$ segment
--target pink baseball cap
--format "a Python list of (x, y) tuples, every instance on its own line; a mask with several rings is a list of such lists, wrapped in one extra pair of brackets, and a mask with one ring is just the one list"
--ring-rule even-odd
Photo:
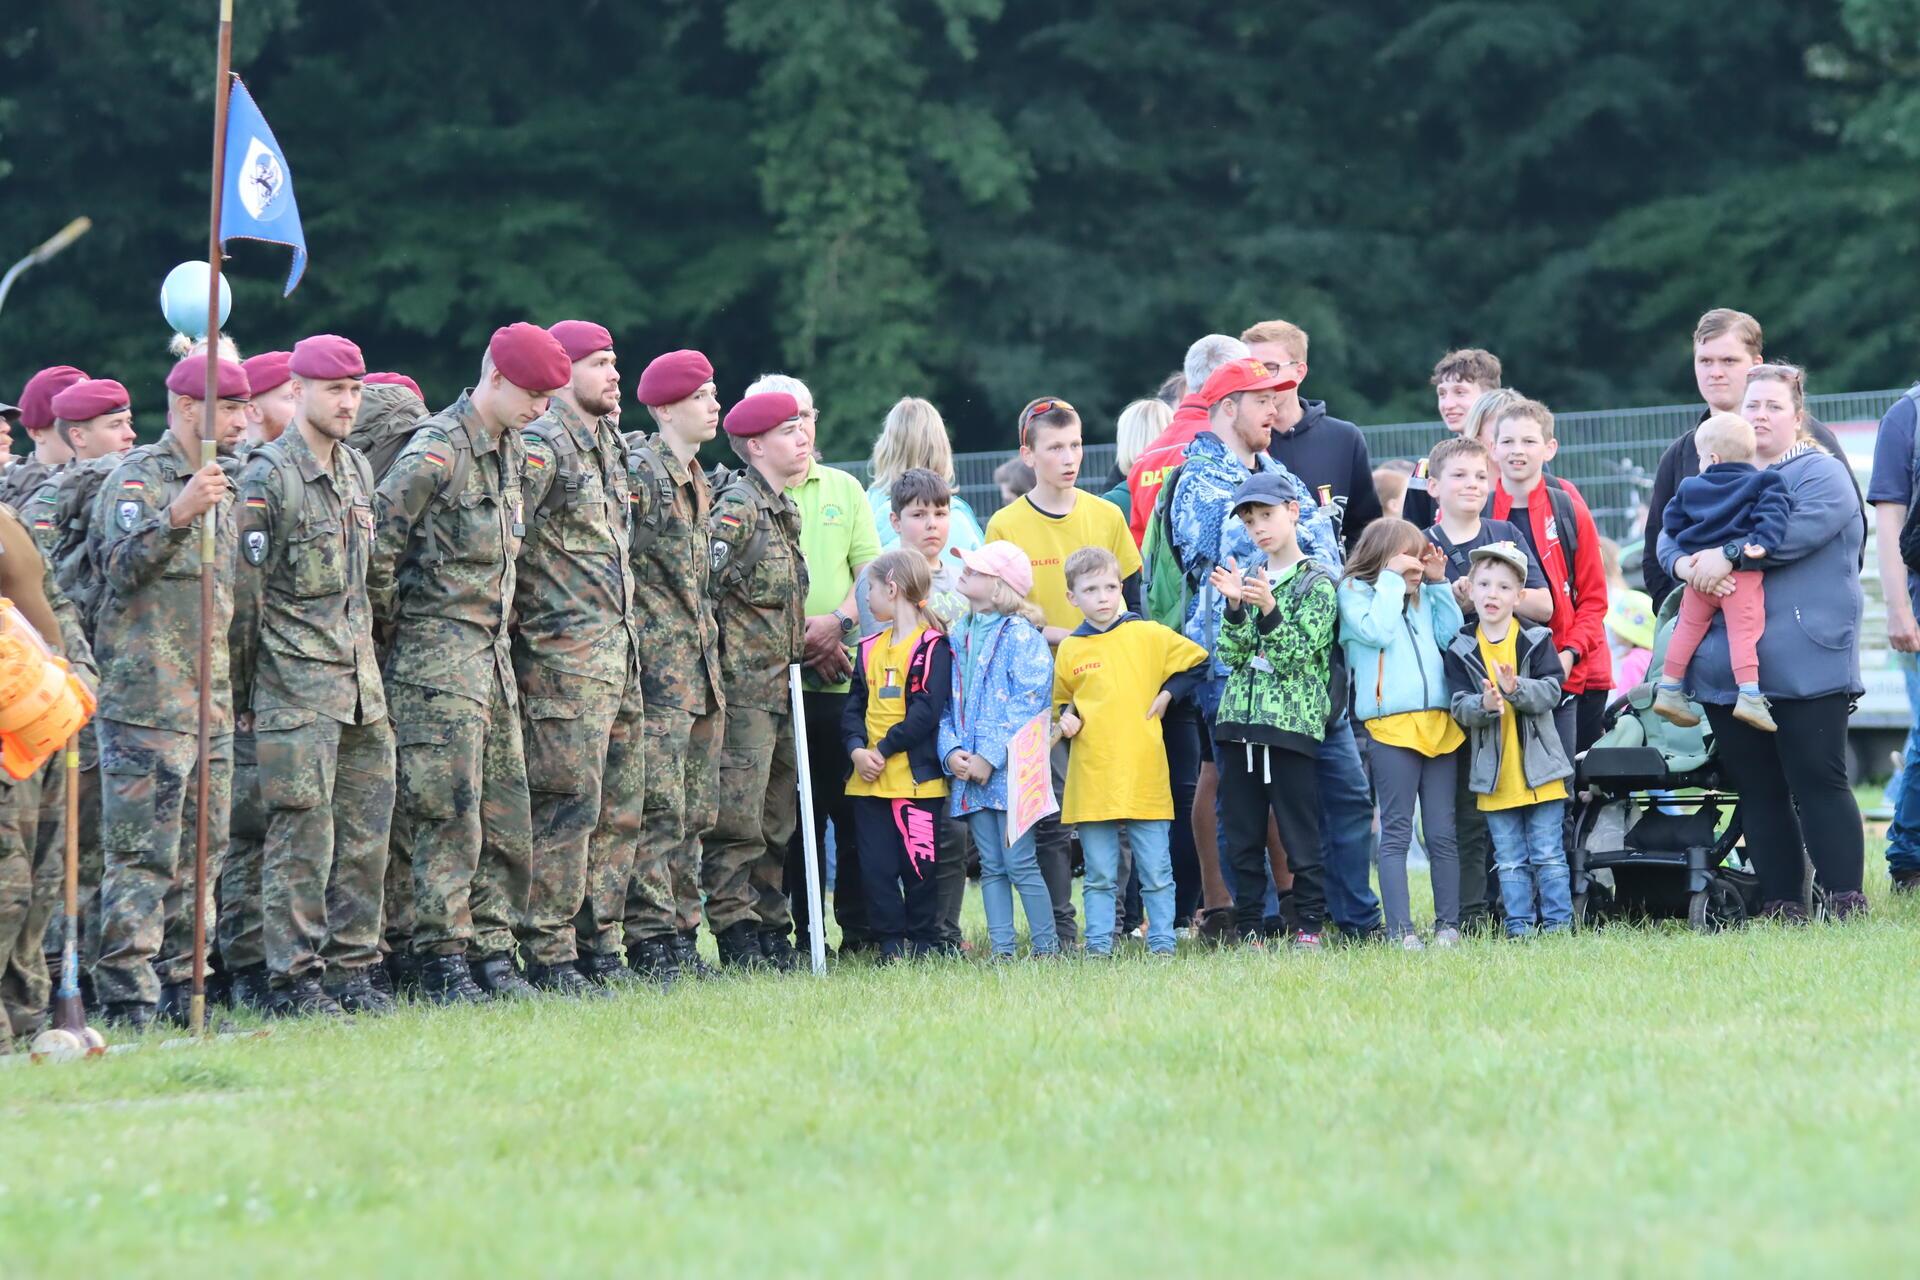
[(1002, 540), (988, 543), (976, 550), (951, 549), (950, 554), (961, 561), (968, 569), (980, 574), (1001, 579), (1023, 597), (1029, 594), (1033, 586), (1032, 564), (1026, 553), (1013, 543)]

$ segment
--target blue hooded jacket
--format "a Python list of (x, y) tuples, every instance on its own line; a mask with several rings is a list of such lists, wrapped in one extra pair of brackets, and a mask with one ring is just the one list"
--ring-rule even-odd
[[(952, 652), (952, 692), (940, 721), (938, 748), (943, 770), (953, 750), (964, 750), (984, 757), (994, 769), (986, 784), (952, 780), (950, 813), (958, 818), (982, 810), (1008, 809), (1006, 766), (1009, 740), (1022, 726), (1049, 708), (1054, 679), (1053, 654), (1042, 633), (1021, 617), (1008, 615), (985, 621), (977, 613), (957, 622), (948, 636)], [(969, 667), (974, 668), (971, 682), (966, 681)]]
[(1463, 626), (1463, 615), (1448, 583), (1423, 583), (1417, 599), (1409, 602), (1405, 580), (1399, 573), (1383, 570), (1374, 584), (1351, 578), (1339, 583), (1340, 635), (1352, 684), (1352, 714), (1362, 720), (1422, 710), (1449, 710), (1451, 705), (1444, 663), (1444, 648)]

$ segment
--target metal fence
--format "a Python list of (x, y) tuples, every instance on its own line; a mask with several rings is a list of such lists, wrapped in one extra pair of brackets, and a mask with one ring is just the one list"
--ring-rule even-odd
[[(1551, 471), (1573, 482), (1584, 495), (1603, 534), (1619, 540), (1638, 532), (1657, 461), (1670, 443), (1698, 421), (1699, 404), (1564, 413), (1556, 415), (1556, 436), (1561, 445)], [(1375, 464), (1392, 459), (1418, 459), (1445, 434), (1439, 421), (1362, 426)], [(957, 490), (983, 521), (1003, 504), (992, 473), (1013, 454), (1008, 452), (956, 454)], [(1808, 413), (1827, 423), (1877, 420), (1902, 392), (1891, 390), (1809, 396)], [(1116, 446), (1106, 442), (1086, 447), (1079, 487), (1103, 493), (1109, 486)], [(864, 461), (834, 464), (868, 481), (869, 465)]]

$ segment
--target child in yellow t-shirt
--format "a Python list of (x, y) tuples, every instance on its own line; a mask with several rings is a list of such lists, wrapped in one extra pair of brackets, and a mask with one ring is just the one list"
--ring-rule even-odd
[(879, 555), (866, 569), (868, 610), (887, 628), (861, 641), (840, 730), (854, 768), (847, 787), (870, 927), (880, 947), (880, 963), (931, 953), (939, 948), (939, 904), (934, 870), (946, 782), (938, 752), (939, 725), (951, 691), (951, 658), (947, 641), (927, 605), (932, 580), (925, 557), (917, 551), (900, 548)]
[(1513, 616), (1527, 576), (1528, 554), (1513, 542), (1494, 542), (1470, 552), (1470, 591), (1478, 622), (1464, 626), (1450, 642), (1445, 657), (1454, 716), (1468, 732), (1468, 786), (1489, 823), (1509, 936), (1523, 937), (1533, 933), (1537, 916), (1542, 932), (1563, 932), (1571, 928), (1570, 876), (1561, 833), (1571, 764), (1552, 717), (1560, 698), (1563, 670), (1548, 627), (1522, 624)]
[(1108, 955), (1112, 950), (1121, 830), (1126, 832), (1148, 922), (1148, 950), (1154, 955), (1173, 955), (1175, 898), (1169, 843), (1173, 806), (1161, 719), (1173, 699), (1189, 690), (1203, 672), (1207, 651), (1175, 631), (1125, 610), (1121, 566), (1111, 550), (1085, 546), (1068, 557), (1064, 566), (1067, 595), (1086, 621), (1060, 643), (1056, 658), (1054, 691), (1062, 735), (1072, 740), (1061, 820), (1077, 826), (1085, 863), (1086, 950), (1089, 955)]

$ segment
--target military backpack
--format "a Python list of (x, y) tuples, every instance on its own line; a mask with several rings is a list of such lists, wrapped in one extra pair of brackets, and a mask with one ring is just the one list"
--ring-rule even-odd
[(97, 498), (106, 478), (127, 456), (118, 454), (71, 463), (58, 474), (54, 489), (36, 501), (28, 519), (37, 528), (46, 520), (57, 530), (50, 556), (57, 586), (71, 599), (91, 642), (105, 588), (104, 571), (95, 556), (89, 530)]

